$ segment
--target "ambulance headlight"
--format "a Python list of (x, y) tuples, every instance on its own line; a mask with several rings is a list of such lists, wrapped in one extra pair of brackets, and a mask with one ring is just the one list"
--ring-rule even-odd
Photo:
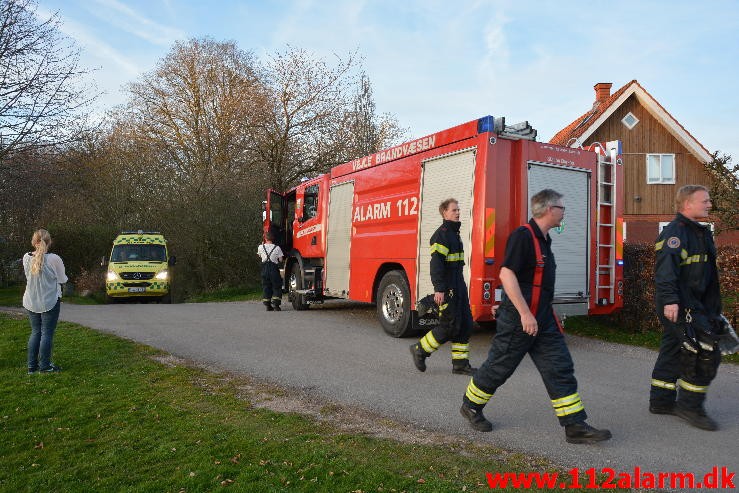
[(154, 277), (158, 280), (164, 280), (168, 279), (168, 271), (165, 270), (160, 272)]
[(116, 272), (112, 271), (108, 271), (106, 277), (107, 281), (110, 282), (120, 280), (120, 278)]

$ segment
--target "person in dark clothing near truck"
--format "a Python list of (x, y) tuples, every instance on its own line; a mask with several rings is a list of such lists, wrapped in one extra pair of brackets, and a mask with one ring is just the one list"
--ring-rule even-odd
[(652, 374), (649, 409), (652, 414), (675, 414), (697, 428), (712, 431), (718, 428), (717, 423), (707, 415), (703, 406), (710, 383), (715, 378), (720, 362), (719, 338), (725, 332), (716, 259), (716, 249), (710, 228), (697, 222), (707, 218), (712, 206), (708, 189), (700, 185), (687, 185), (680, 188), (676, 195), (677, 215), (661, 232), (655, 245), (656, 256), (655, 271), (656, 292), (655, 297), (657, 313), (664, 328), (659, 354)]
[(544, 189), (531, 198), (532, 219), (512, 233), (508, 240), (500, 275), (504, 291), (500, 307), (496, 312), (497, 328), (487, 359), (469, 382), (460, 412), (475, 430), (485, 432), (492, 431), (492, 425), (483, 415), (483, 409), (499, 387), (503, 385), (516, 369), (525, 355), (529, 354), (541, 375), (550, 398), (555, 414), (564, 428), (566, 441), (570, 443), (594, 443), (611, 438), (611, 431), (595, 429), (585, 422), (587, 416), (578, 392), (574, 371), (574, 365), (552, 305), (554, 295), (556, 263), (551, 248), (551, 238), (548, 233), (551, 228), (560, 226), (564, 217), (563, 195), (551, 189)]
[(439, 210), (443, 218), (443, 223), (430, 238), (430, 248), (431, 252), (430, 269), (431, 278), (434, 289), (433, 301), (438, 307), (439, 323), (415, 344), (411, 345), (410, 350), (416, 368), (423, 373), (426, 369), (425, 360), (445, 342), (452, 340), (452, 373), (470, 375), (476, 370), (471, 367), (469, 360), (469, 344), (473, 323), (469, 302), (467, 286), (463, 277), (464, 257), (463, 245), (459, 233), (461, 224), (459, 203), (456, 199), (450, 198), (440, 203)]
[(279, 264), (284, 255), (280, 247), (274, 243), (274, 234), (271, 230), (264, 233), (265, 241), (257, 248), (257, 254), (262, 261), (261, 272), (263, 291), (263, 296), (262, 301), (265, 306), (267, 311), (281, 311), (282, 287), (282, 280), (279, 270)]

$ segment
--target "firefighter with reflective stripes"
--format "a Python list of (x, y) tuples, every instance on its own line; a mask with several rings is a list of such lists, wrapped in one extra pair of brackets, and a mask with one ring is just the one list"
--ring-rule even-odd
[(279, 263), (283, 257), (283, 253), (280, 247), (273, 243), (275, 237), (273, 231), (267, 231), (265, 234), (265, 242), (257, 248), (257, 254), (260, 258), (262, 262), (261, 269), (261, 275), (263, 290), (263, 296), (262, 301), (265, 306), (267, 311), (281, 311), (282, 287), (282, 280), (279, 270)]
[(410, 350), (416, 368), (422, 372), (426, 370), (425, 360), (443, 344), (451, 339), (452, 372), (456, 374), (472, 375), (476, 369), (471, 367), (469, 360), (469, 343), (473, 322), (469, 301), (467, 287), (463, 276), (464, 258), (463, 245), (460, 236), (460, 209), (457, 199), (450, 198), (440, 203), (439, 210), (443, 218), (443, 223), (430, 238), (430, 248), (431, 252), (430, 271), (434, 292), (433, 298), (439, 313), (439, 323), (415, 344), (411, 345)]
[(707, 218), (712, 205), (708, 189), (700, 185), (687, 185), (680, 188), (676, 195), (677, 216), (661, 231), (655, 246), (656, 254), (655, 274), (656, 290), (655, 297), (657, 312), (664, 329), (659, 354), (652, 374), (649, 411), (653, 414), (675, 414), (695, 427), (707, 430), (717, 430), (717, 423), (707, 415), (703, 406), (710, 383), (716, 375), (721, 357), (718, 340), (723, 331), (720, 291), (716, 261), (716, 250), (710, 228), (697, 222)]
[(501, 269), (500, 276), (504, 291), (502, 301), (496, 313), (497, 328), (487, 359), (469, 382), (460, 411), (476, 431), (492, 431), (492, 425), (483, 414), (483, 408), (516, 369), (525, 355), (529, 354), (541, 375), (550, 398), (555, 414), (564, 428), (566, 441), (570, 443), (592, 443), (610, 439), (611, 431), (595, 429), (585, 422), (587, 416), (577, 388), (572, 359), (552, 306), (554, 293), (556, 264), (551, 248), (550, 228), (561, 226), (564, 215), (563, 195), (551, 189), (544, 189), (531, 198), (532, 219), (512, 233), (507, 242), (505, 256)]

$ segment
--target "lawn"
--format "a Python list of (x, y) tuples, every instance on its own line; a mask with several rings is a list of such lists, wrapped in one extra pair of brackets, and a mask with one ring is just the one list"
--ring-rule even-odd
[[(576, 335), (612, 342), (655, 349), (659, 348), (662, 333), (651, 331), (643, 333), (625, 331), (615, 326), (604, 317), (595, 317), (577, 316), (567, 318), (565, 324), (565, 332)], [(722, 356), (722, 363), (739, 364), (739, 353), (726, 356)]]
[[(184, 302), (216, 302), (239, 301), (254, 300), (261, 299), (261, 288), (226, 288), (218, 290), (211, 291), (193, 295), (187, 298)], [(21, 306), (21, 302), (25, 286), (19, 284), (0, 289), (0, 306)], [(91, 296), (85, 297), (77, 295), (64, 295), (64, 302), (76, 304), (100, 304), (105, 303), (105, 293), (97, 292)]]
[[(488, 491), (485, 472), (556, 471), (547, 461), (451, 438), (435, 440), (380, 438), (370, 430), (348, 431), (340, 426), (344, 412), (338, 403), (325, 403), (317, 417), (268, 410), (254, 403), (285, 398), (286, 390), (251, 381), (248, 377), (213, 373), (178, 362), (162, 352), (73, 324), (60, 323), (55, 341), (54, 360), (65, 369), (59, 374), (25, 375), (25, 352), (28, 330), (25, 318), (0, 314), (0, 429), (0, 492), (36, 491), (84, 492), (95, 491), (165, 492), (243, 491), (256, 492), (290, 491), (323, 492), (417, 492)], [(387, 422), (382, 425), (392, 437), (396, 425)], [(422, 430), (414, 430), (416, 438), (429, 435)]]

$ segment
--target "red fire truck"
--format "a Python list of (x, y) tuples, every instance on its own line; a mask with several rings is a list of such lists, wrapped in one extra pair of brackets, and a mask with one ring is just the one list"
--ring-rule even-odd
[(504, 119), (487, 116), (338, 166), (283, 193), (268, 190), (263, 228), (273, 230), (286, 256), (282, 270), (288, 297), (297, 311), (330, 297), (376, 303), (378, 317), (386, 333), (398, 338), (437, 323), (433, 316), (419, 316), (414, 303), (434, 290), (430, 278), (429, 238), (443, 220), (437, 210), (441, 201), (451, 197), (458, 200), (461, 210), (461, 232), (465, 253), (465, 273), (473, 317), (478, 323), (492, 322), (491, 308), (500, 301), (501, 289), (498, 275), (508, 235), (530, 217), (529, 198), (541, 189), (551, 188), (563, 193), (567, 209), (564, 225), (551, 233), (557, 265), (555, 306), (559, 314), (608, 314), (623, 306), (622, 210), (621, 187), (623, 175), (620, 142), (593, 145), (589, 150), (562, 147), (534, 141), (536, 131), (525, 123), (506, 127)]

